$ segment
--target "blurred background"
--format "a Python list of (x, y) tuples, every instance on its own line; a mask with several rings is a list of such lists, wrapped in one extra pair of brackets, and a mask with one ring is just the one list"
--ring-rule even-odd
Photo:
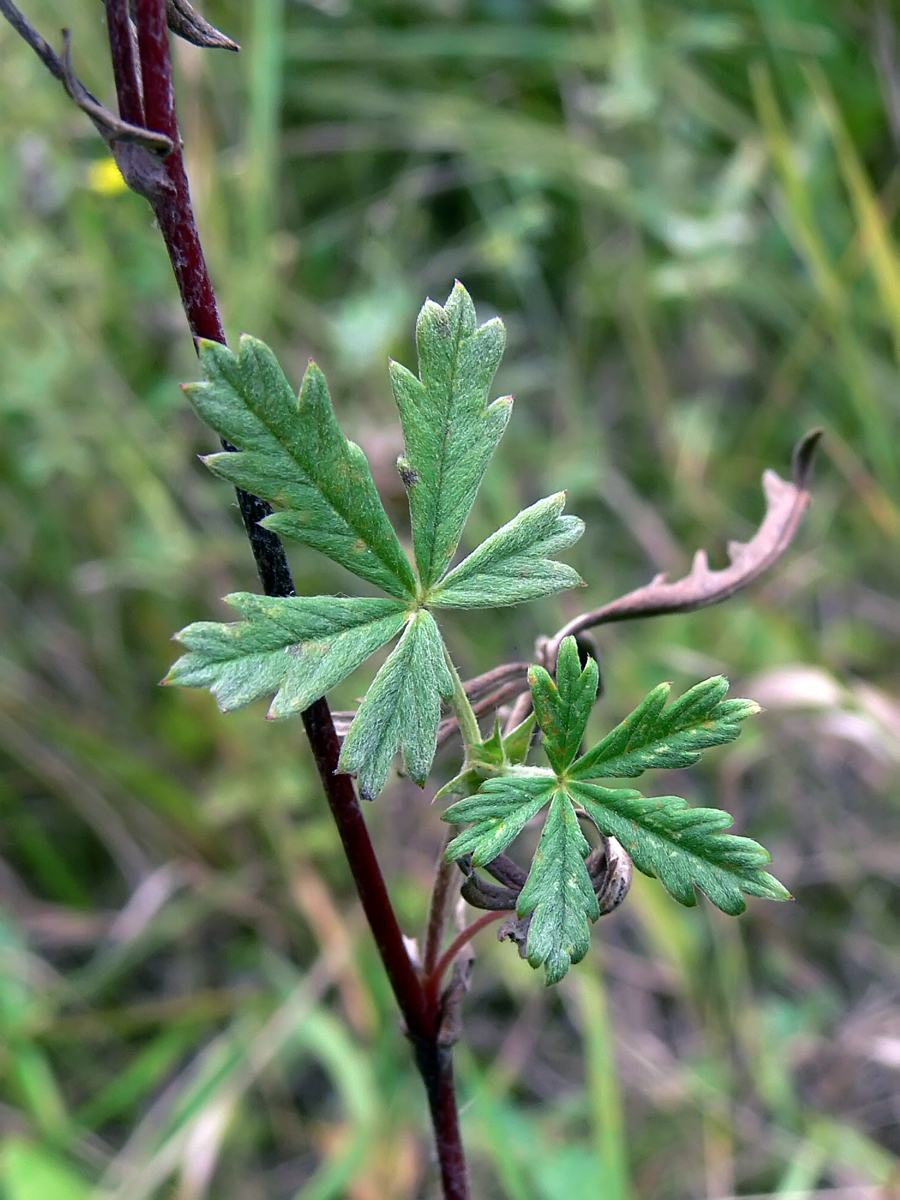
[[(404, 523), (387, 356), (414, 366), (414, 318), (426, 294), (443, 301), (458, 275), (485, 318), (502, 315), (510, 341), (494, 394), (515, 393), (516, 410), (465, 534), (469, 546), (533, 500), (563, 486), (589, 531), (568, 557), (590, 584), (586, 593), (444, 624), (466, 674), (531, 654), (535, 636), (663, 571), (683, 571), (699, 545), (721, 566), (728, 538), (747, 539), (762, 515), (761, 472), (788, 474), (792, 445), (813, 424), (827, 428), (810, 511), (784, 563), (737, 600), (698, 614), (606, 627), (598, 638), (606, 689), (593, 726), (601, 734), (662, 678), (682, 689), (718, 671), (767, 709), (736, 744), (711, 752), (698, 769), (649, 777), (646, 789), (732, 810), (737, 830), (765, 842), (795, 904), (752, 903), (742, 919), (677, 907), (655, 882), (639, 878), (626, 905), (594, 927), (592, 954), (555, 990), (488, 931), (480, 936), (457, 1073), (478, 1200), (723, 1200), (736, 1195), (882, 1200), (900, 1196), (900, 555), (900, 250), (900, 11), (892, 4), (829, 0), (209, 0), (205, 14), (245, 47), (239, 56), (176, 46), (178, 98), (198, 215), (230, 338), (245, 329), (271, 342), (295, 385), (311, 354), (327, 372), (343, 426), (366, 448), (390, 512)], [(435, 1200), (437, 1188), (422, 1093), (297, 722), (266, 724), (262, 705), (223, 719), (208, 695), (157, 687), (176, 654), (170, 634), (195, 618), (227, 619), (220, 595), (258, 586), (231, 492), (196, 461), (215, 444), (177, 390), (197, 369), (163, 248), (144, 201), (126, 191), (102, 143), (26, 46), (0, 24), (0, 521), (0, 1195), (6, 1200)], [(419, 932), (442, 828), (429, 800), (401, 779), (367, 810), (406, 932)], [(54, 43), (71, 27), (76, 71), (108, 103), (113, 97), (99, 0), (27, 0), (27, 14)], [(304, 549), (290, 553), (303, 592), (352, 588), (338, 567)], [(365, 688), (371, 669), (332, 697), (344, 708)]]

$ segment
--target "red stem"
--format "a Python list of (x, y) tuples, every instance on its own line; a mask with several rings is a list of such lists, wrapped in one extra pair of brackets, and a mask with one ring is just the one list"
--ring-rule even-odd
[[(185, 171), (175, 106), (165, 0), (136, 0), (136, 18), (145, 121), (148, 129), (166, 134), (174, 142), (174, 148), (164, 161), (166, 172), (174, 186), (173, 190), (160, 196), (154, 206), (154, 212), (167, 248), (192, 335), (225, 343), (225, 335), (192, 210), (188, 179)], [(107, 4), (121, 9), (122, 5), (109, 0)]]
[[(337, 772), (340, 745), (327, 702), (323, 698), (301, 714), (321, 780), (364, 911), (415, 1050), (416, 1063), (425, 1085), (433, 1124), (445, 1200), (469, 1200), (470, 1194), (458, 1118), (450, 1048), (440, 1044), (442, 1010), (438, 996), (427, 992), (409, 956), (351, 779)], [(112, 57), (121, 117), (171, 137), (175, 147), (163, 162), (174, 189), (153, 201), (154, 212), (169, 254), (184, 309), (193, 337), (225, 342), (224, 330), (195, 222), (177, 122), (164, 0), (135, 0), (139, 63), (135, 58), (128, 17), (128, 0), (106, 0)], [(295, 595), (293, 582), (281, 540), (258, 524), (271, 510), (266, 503), (238, 490), (241, 512), (266, 595)]]
[(454, 1079), (451, 1047), (440, 1043), (439, 1039), (433, 1036), (428, 1041), (414, 1042), (416, 1063), (426, 1089), (434, 1133), (444, 1200), (470, 1200), (468, 1177), (459, 1121)]
[(426, 992), (432, 1001), (436, 1001), (444, 974), (451, 965), (459, 951), (484, 928), (501, 918), (509, 916), (508, 911), (500, 910), (484, 913), (464, 929), (454, 940), (435, 965), (433, 970), (426, 980), (425, 985)]
[(439, 1011), (427, 1002), (425, 990), (408, 954), (353, 784), (349, 776), (336, 773), (340, 745), (327, 703), (324, 698), (303, 712), (302, 717), (331, 810), (337, 826), (363, 908), (412, 1039), (435, 1040), (438, 1030)]
[(127, 4), (118, 3), (114, 0), (106, 0), (106, 13), (113, 68), (120, 116), (126, 121), (137, 126), (144, 126), (144, 114), (140, 83), (140, 75), (135, 55), (135, 42)]

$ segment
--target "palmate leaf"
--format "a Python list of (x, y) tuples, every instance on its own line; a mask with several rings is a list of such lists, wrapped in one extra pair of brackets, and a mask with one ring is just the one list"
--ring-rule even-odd
[(401, 748), (408, 775), (423, 787), (435, 755), (440, 714), (440, 698), (448, 699), (453, 693), (453, 682), (446, 664), (442, 639), (432, 616), (421, 609), (412, 616), (402, 638), (373, 681), (348, 731), (340, 756), (339, 769), (357, 775), (360, 794), (370, 800), (384, 787), (395, 753)]
[(467, 291), (457, 282), (444, 308), (427, 300), (417, 320), (418, 378), (399, 363), (391, 363), (391, 381), (402, 424), (406, 454), (398, 463), (409, 498), (415, 554), (421, 582), (427, 589), (441, 577), (456, 549), (464, 525), (487, 466), (508, 421), (513, 401), (508, 396), (488, 405), (489, 389), (503, 352), (506, 334), (498, 318), (476, 329), (475, 310)]
[(349, 674), (368, 657), (397, 634), (410, 618), (404, 604), (388, 598), (296, 597), (280, 598), (235, 592), (224, 600), (246, 619), (235, 623), (196, 622), (175, 635), (188, 652), (176, 661), (163, 683), (210, 688), (223, 712), (232, 711), (275, 692), (268, 716), (276, 719), (302, 711)]
[(574, 568), (551, 560), (550, 556), (570, 547), (582, 535), (584, 523), (576, 516), (562, 516), (566, 493), (560, 492), (527, 508), (486, 540), (444, 578), (430, 596), (429, 603), (436, 607), (458, 608), (491, 607), (516, 604), (583, 584)]
[(582, 959), (589, 946), (589, 922), (598, 919), (599, 906), (583, 859), (591, 849), (582, 833), (565, 786), (550, 771), (526, 768), (504, 777), (493, 778), (484, 783), (478, 793), (452, 805), (444, 814), (444, 819), (453, 823), (473, 822), (447, 847), (446, 856), (452, 860), (471, 853), (473, 866), (483, 866), (505, 850), (508, 845), (549, 802), (550, 808), (528, 878), (519, 898), (517, 911), (520, 918), (532, 914), (526, 949), (529, 962), (535, 967), (545, 964), (547, 984), (559, 982), (571, 963)]
[(719, 675), (698, 684), (666, 708), (671, 684), (659, 684), (622, 723), (572, 766), (570, 776), (579, 779), (610, 777), (632, 778), (651, 768), (678, 768), (692, 765), (697, 762), (703, 749), (730, 742), (739, 736), (741, 721), (761, 710), (753, 701), (741, 699), (724, 700), (729, 685), (727, 679)]
[(548, 983), (556, 982), (587, 950), (588, 922), (598, 918), (600, 910), (583, 860), (589, 849), (578, 823), (578, 813), (591, 820), (604, 836), (617, 838), (642, 873), (657, 877), (677, 902), (694, 906), (698, 889), (725, 913), (736, 915), (745, 909), (745, 895), (784, 900), (790, 895), (764, 868), (771, 856), (755, 841), (723, 832), (733, 823), (728, 813), (706, 808), (693, 809), (678, 797), (646, 798), (633, 789), (611, 790), (591, 780), (609, 776), (633, 776), (650, 767), (690, 766), (703, 748), (732, 740), (739, 733), (739, 722), (759, 709), (749, 700), (726, 700), (727, 682), (719, 677), (698, 685), (667, 708), (668, 684), (655, 689), (625, 721), (596, 747), (574, 761), (596, 696), (597, 666), (591, 659), (582, 670), (574, 637), (568, 637), (560, 647), (555, 682), (542, 668), (533, 667), (529, 673), (534, 708), (552, 770), (513, 766), (482, 784), (478, 792), (452, 805), (443, 816), (454, 824), (472, 823), (447, 848), (448, 859), (471, 853), (474, 866), (488, 864), (550, 802), (542, 838), (518, 906), (519, 916), (530, 916), (526, 951), (532, 965), (544, 964)]
[(420, 379), (394, 363), (392, 375), (408, 453), (401, 469), (410, 497), (419, 582), (384, 511), (363, 452), (343, 435), (336, 421), (324, 375), (310, 363), (297, 400), (269, 347), (250, 337), (242, 337), (238, 354), (217, 343), (199, 343), (205, 381), (184, 388), (197, 412), (237, 450), (206, 457), (209, 469), (241, 488), (271, 502), (278, 510), (264, 520), (265, 526), (319, 550), (397, 600), (357, 602), (334, 597), (275, 599), (234, 596), (229, 601), (247, 617), (245, 623), (192, 625), (179, 636), (189, 651), (175, 665), (165, 681), (211, 689), (226, 711), (273, 692), (271, 717), (301, 711), (408, 624), (406, 634), (379, 674), (351, 726), (340, 761), (341, 769), (358, 774), (361, 793), (371, 798), (386, 782), (393, 754), (401, 747), (410, 776), (422, 783), (433, 758), (441, 701), (453, 693), (442, 642), (428, 608), (512, 604), (580, 583), (577, 573), (548, 557), (574, 543), (584, 527), (577, 518), (563, 515), (564, 493), (536, 503), (498, 531), (435, 588), (450, 560), (487, 464), (509, 418), (509, 397), (488, 405), (488, 390), (503, 350), (504, 332), (499, 320), (476, 329), (474, 306), (459, 284), (444, 307), (427, 302), (417, 324)]
[(721, 832), (732, 824), (733, 818), (722, 810), (689, 807), (683, 799), (672, 796), (648, 798), (633, 790), (612, 790), (597, 785), (573, 781), (567, 786), (572, 801), (583, 808), (604, 835), (617, 837), (639, 870), (658, 879), (674, 898), (687, 907), (696, 904), (695, 887), (704, 892), (713, 904), (728, 915), (738, 915), (747, 908), (742, 894), (777, 900), (790, 899), (788, 891), (762, 868), (771, 861), (768, 852), (754, 840)]
[(527, 959), (534, 968), (544, 965), (547, 985), (555, 984), (566, 974), (570, 965), (581, 961), (589, 949), (590, 937), (589, 921), (595, 921), (600, 915), (599, 905), (584, 860), (591, 849), (582, 833), (569, 795), (561, 789), (555, 792), (527, 880), (518, 900), (517, 911), (520, 918), (532, 914), (526, 946)]
[(184, 390), (200, 416), (220, 434), (239, 449), (240, 453), (216, 453), (203, 460), (217, 475), (282, 509), (264, 520), (265, 526), (321, 551), (346, 568), (391, 595), (404, 599), (415, 595), (415, 576), (381, 503), (364, 452), (345, 437), (337, 424), (324, 376), (313, 363), (306, 372), (298, 401), (270, 349), (257, 339), (244, 336), (238, 354), (215, 342), (199, 342), (201, 364), (207, 381), (186, 386)]

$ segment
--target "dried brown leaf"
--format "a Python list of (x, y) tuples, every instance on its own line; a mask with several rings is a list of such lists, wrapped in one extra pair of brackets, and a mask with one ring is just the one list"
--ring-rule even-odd
[(682, 579), (670, 582), (665, 574), (656, 575), (652, 582), (570, 622), (547, 644), (543, 657), (547, 663), (555, 664), (559, 647), (565, 637), (598, 625), (621, 620), (694, 610), (726, 600), (756, 579), (778, 560), (792, 542), (811, 497), (808, 486), (814, 454), (823, 431), (816, 429), (807, 434), (798, 445), (794, 453), (792, 479), (787, 482), (771, 469), (765, 470), (762, 480), (767, 507), (764, 519), (753, 538), (748, 543), (732, 542), (728, 545), (729, 565), (721, 569), (710, 568), (705, 550), (697, 550), (690, 573)]
[(240, 46), (213, 26), (186, 0), (167, 0), (166, 11), (168, 27), (172, 32), (191, 43), (204, 48), (222, 48), (237, 52)]

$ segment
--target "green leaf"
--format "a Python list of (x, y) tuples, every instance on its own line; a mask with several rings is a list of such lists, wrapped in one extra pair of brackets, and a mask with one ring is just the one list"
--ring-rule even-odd
[(582, 671), (575, 637), (564, 638), (558, 654), (556, 683), (544, 668), (533, 666), (529, 671), (529, 680), (535, 712), (544, 736), (544, 748), (555, 771), (564, 773), (577, 754), (596, 698), (599, 675), (597, 663), (590, 657)]
[(536, 716), (532, 713), (503, 738), (503, 752), (506, 763), (512, 765), (521, 764), (525, 762), (531, 745)]
[(185, 386), (185, 392), (201, 418), (242, 452), (213, 454), (203, 460), (215, 474), (284, 510), (265, 519), (264, 525), (320, 551), (365, 580), (396, 597), (411, 598), (416, 591), (415, 576), (385, 512), (363, 451), (345, 438), (335, 418), (325, 378), (314, 364), (309, 365), (297, 401), (271, 350), (261, 341), (244, 335), (238, 355), (216, 342), (199, 342), (201, 364), (207, 381)]
[(409, 498), (415, 554), (421, 582), (427, 589), (440, 578), (456, 549), (464, 525), (488, 463), (509, 419), (513, 401), (508, 396), (488, 405), (488, 393), (505, 345), (505, 331), (498, 318), (476, 329), (475, 309), (466, 290), (457, 282), (444, 308), (429, 300), (422, 309), (417, 322), (418, 378), (400, 364), (391, 363), (391, 381), (403, 428), (406, 454), (398, 463)]
[(505, 737), (501, 733), (499, 720), (495, 719), (494, 733), (487, 741), (468, 748), (465, 765), (460, 773), (441, 788), (435, 795), (436, 802), (449, 794), (471, 795), (477, 792), (483, 782), (495, 775), (504, 773), (510, 766), (524, 763), (529, 750), (536, 718), (532, 713)]
[(235, 710), (273, 692), (275, 696), (268, 713), (269, 718), (284, 717), (307, 708), (401, 630), (410, 617), (402, 602), (385, 598), (301, 597), (279, 598), (237, 592), (224, 599), (246, 619), (235, 623), (196, 622), (175, 636), (189, 652), (176, 661), (163, 683), (209, 688), (224, 712)]
[(671, 796), (647, 798), (630, 789), (613, 790), (589, 783), (573, 782), (567, 786), (573, 802), (583, 808), (604, 835), (616, 837), (642, 873), (657, 878), (674, 898), (688, 907), (696, 904), (695, 887), (703, 891), (714, 905), (729, 915), (737, 915), (747, 908), (742, 893), (781, 901), (791, 896), (777, 880), (762, 869), (771, 859), (767, 851), (754, 840), (721, 832), (732, 824), (732, 817), (718, 809), (690, 808), (683, 799)]
[(433, 606), (453, 608), (494, 607), (516, 604), (584, 584), (577, 572), (567, 565), (553, 561), (549, 556), (569, 548), (581, 535), (585, 526), (578, 517), (561, 515), (565, 502), (565, 492), (560, 492), (529, 507), (492, 535), (445, 577), (428, 599)]
[(51, 1150), (11, 1133), (0, 1146), (0, 1192), (5, 1200), (87, 1200), (93, 1190), (85, 1179), (67, 1162)]
[(555, 792), (526, 883), (520, 895), (517, 910), (520, 918), (532, 914), (527, 941), (527, 958), (532, 967), (545, 966), (547, 985), (558, 983), (571, 965), (583, 959), (589, 947), (590, 935), (588, 920), (595, 921), (601, 913), (584, 860), (591, 848), (582, 833), (569, 796), (561, 789)]
[(452, 841), (445, 852), (449, 862), (471, 852), (474, 866), (484, 865), (503, 851), (539, 811), (549, 802), (557, 783), (550, 772), (533, 770), (489, 779), (481, 787), (478, 793), (453, 804), (443, 813), (443, 820), (455, 824), (473, 822), (472, 826)]
[(396, 752), (401, 748), (408, 774), (420, 786), (424, 786), (435, 754), (440, 713), (440, 701), (453, 695), (453, 682), (445, 661), (443, 643), (433, 617), (422, 609), (411, 618), (399, 643), (377, 674), (360, 707), (344, 741), (339, 763), (340, 770), (357, 775), (360, 794), (370, 800), (384, 787)]
[[(550, 801), (542, 835), (516, 910), (521, 918), (531, 917), (527, 941), (527, 957), (532, 966), (544, 965), (548, 984), (556, 982), (588, 951), (590, 922), (601, 914), (584, 859), (590, 848), (578, 824), (579, 812), (587, 815), (605, 837), (616, 837), (641, 872), (658, 878), (675, 899), (691, 907), (699, 889), (722, 911), (735, 916), (746, 909), (745, 895), (781, 900), (791, 898), (782, 885), (763, 869), (771, 859), (766, 850), (752, 839), (725, 833), (733, 818), (717, 809), (691, 808), (679, 797), (646, 798), (633, 789), (612, 790), (587, 780), (588, 776), (632, 775), (650, 767), (690, 765), (705, 747), (732, 740), (739, 732), (739, 722), (759, 708), (748, 700), (725, 700), (728, 682), (718, 677), (693, 688), (667, 709), (668, 684), (656, 688), (630, 717), (592, 750), (574, 762), (596, 695), (599, 668), (591, 658), (582, 670), (575, 639), (568, 636), (560, 647), (555, 681), (539, 666), (529, 671), (533, 705), (553, 770), (497, 765), (499, 733), (478, 749), (489, 762), (481, 769), (497, 772), (472, 793), (449, 807), (443, 819), (455, 824), (472, 823), (451, 842), (445, 854), (450, 861), (470, 852), (474, 866), (483, 866), (504, 850), (531, 819)], [(472, 782), (464, 773), (458, 778), (467, 784)]]
[(725, 700), (729, 682), (720, 675), (698, 684), (666, 708), (670, 684), (660, 684), (617, 728), (573, 765), (568, 773), (571, 778), (634, 777), (651, 768), (675, 768), (693, 765), (699, 759), (701, 750), (732, 741), (739, 736), (741, 721), (761, 710), (753, 701), (739, 699)]

